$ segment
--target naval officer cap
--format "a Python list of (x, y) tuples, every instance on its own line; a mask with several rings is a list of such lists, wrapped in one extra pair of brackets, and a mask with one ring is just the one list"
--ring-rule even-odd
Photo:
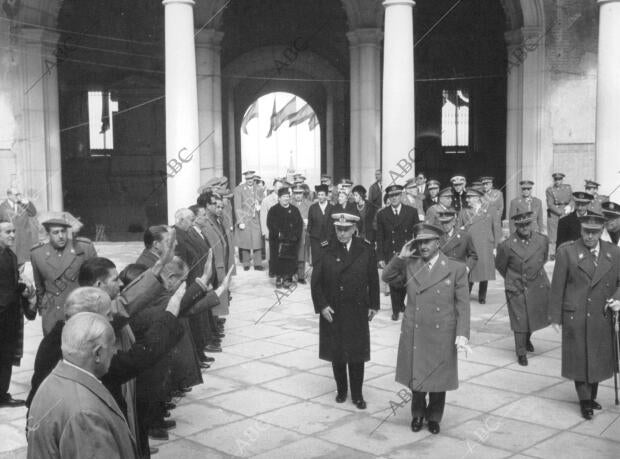
[(353, 226), (360, 220), (359, 216), (347, 213), (335, 213), (331, 215), (334, 220), (334, 225), (341, 227), (349, 227)]
[(511, 218), (516, 226), (525, 226), (534, 221), (534, 212), (530, 211), (526, 211), (528, 212), (524, 212), (513, 215)]
[(428, 240), (439, 239), (444, 233), (443, 229), (431, 224), (427, 223), (419, 223), (414, 226), (413, 230), (414, 236), (414, 242), (416, 242)]
[(603, 215), (609, 219), (613, 219), (620, 218), (620, 204), (618, 204), (610, 201), (601, 204)]
[(603, 226), (606, 221), (605, 217), (601, 215), (593, 213), (594, 214), (583, 215), (585, 216), (578, 217), (582, 228), (584, 229), (591, 230), (599, 231), (603, 229)]
[(391, 197), (401, 195), (403, 190), (403, 186), (394, 184), (387, 187), (386, 186), (385, 192), (388, 197)]
[(323, 192), (327, 194), (329, 190), (329, 189), (328, 185), (324, 184), (322, 184), (314, 187), (316, 193)]
[(592, 194), (582, 191), (578, 191), (573, 193), (573, 197), (575, 202), (585, 204), (590, 202), (593, 201), (594, 197)]
[(42, 226), (43, 226), (48, 230), (52, 227), (59, 227), (70, 228), (71, 224), (67, 222), (64, 218), (52, 218), (42, 222)]
[(291, 190), (290, 186), (282, 186), (278, 191), (278, 197), (281, 197), (285, 195), (291, 195)]
[(454, 175), (450, 180), (451, 183), (455, 185), (461, 184), (465, 184), (466, 182), (466, 180), (464, 176), (462, 175)]

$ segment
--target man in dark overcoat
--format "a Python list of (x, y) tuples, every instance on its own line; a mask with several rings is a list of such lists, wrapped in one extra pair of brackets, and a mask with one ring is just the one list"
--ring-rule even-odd
[(17, 356), (21, 356), (22, 352), (21, 348), (23, 333), (23, 315), (21, 303), (23, 299), (22, 295), (27, 296), (29, 292), (25, 284), (19, 281), (17, 257), (11, 248), (15, 243), (15, 227), (9, 219), (3, 218), (0, 221), (0, 408), (21, 406), (25, 404), (24, 400), (13, 399), (9, 393), (9, 389), (12, 372), (12, 366), (19, 363)]
[(574, 241), (580, 238), (581, 228), (579, 218), (587, 214), (593, 213), (589, 209), (593, 199), (593, 195), (580, 191), (572, 194), (575, 205), (575, 210), (567, 215), (559, 219), (559, 222), (557, 226), (557, 236), (556, 249), (565, 242)]
[(512, 217), (517, 230), (498, 246), (495, 262), (496, 268), (505, 280), (505, 290), (511, 326), (515, 339), (515, 347), (519, 364), (524, 366), (528, 365), (527, 352), (534, 352), (534, 347), (531, 341), (532, 332), (549, 326), (547, 306), (549, 299), (550, 283), (544, 268), (548, 255), (548, 240), (546, 236), (532, 230), (535, 216), (533, 212), (525, 212)]
[(603, 216), (594, 214), (581, 217), (581, 236), (578, 240), (564, 244), (558, 248), (552, 282), (549, 309), (550, 322), (557, 331), (562, 326), (562, 376), (574, 381), (580, 403), (581, 413), (585, 419), (592, 419), (594, 409), (600, 409), (600, 405), (596, 402), (598, 383), (612, 377), (617, 364), (614, 360), (612, 325), (612, 315), (607, 305), (620, 310), (620, 257), (620, 248), (600, 239), (605, 220)]
[(376, 258), (374, 250), (370, 244), (361, 238), (353, 237), (358, 216), (350, 214), (332, 214), (336, 230), (336, 239), (323, 249), (324, 253), (319, 262), (314, 266), (311, 282), (311, 291), (315, 312), (320, 315), (319, 332), (319, 358), (332, 362), (333, 371), (337, 387), (336, 402), (343, 403), (347, 397), (347, 365), (348, 367), (352, 400), (358, 409), (365, 409), (366, 405), (362, 392), (364, 365), (370, 358), (369, 322), (379, 309), (379, 283)]
[(319, 261), (323, 252), (320, 247), (327, 245), (332, 234), (332, 223), (331, 214), (333, 206), (328, 200), (328, 185), (322, 184), (315, 187), (317, 201), (310, 206), (308, 214), (308, 220), (307, 231), (310, 240), (311, 254), (311, 258), (313, 266)]
[(456, 217), (456, 211), (451, 209), (438, 212), (437, 217), (441, 224), (444, 233), (440, 240), (440, 249), (448, 258), (459, 261), (466, 264), (468, 273), (472, 271), (478, 260), (478, 256), (470, 234), (465, 231), (455, 227)]
[[(434, 434), (439, 433), (445, 404), (446, 391), (458, 389), (458, 365), (457, 352), (462, 349), (466, 350), (470, 332), (470, 308), (467, 281), (467, 272), (465, 264), (448, 258), (441, 252), (439, 240), (443, 233), (441, 228), (421, 222), (414, 229), (415, 238), (413, 242), (404, 245), (398, 256), (393, 258), (383, 272), (383, 280), (387, 282), (400, 277), (406, 278), (407, 304), (401, 329), (396, 370), (396, 381), (412, 389), (412, 431), (417, 432), (422, 429), (424, 417), (428, 420), (429, 431)], [(426, 397), (428, 392), (429, 399), (427, 404)]]
[(292, 285), (292, 279), (297, 270), (297, 264), (298, 248), (303, 232), (303, 221), (298, 208), (290, 204), (291, 192), (290, 188), (284, 186), (278, 190), (279, 202), (269, 210), (267, 218), (267, 224), (269, 231), (270, 256), (273, 261), (272, 269), (276, 277), (276, 288), (282, 287), (287, 288)]
[(30, 256), (36, 288), (37, 300), (37, 308), (42, 317), (43, 334), (48, 334), (58, 320), (64, 320), (64, 303), (69, 294), (78, 286), (78, 276), (81, 265), (87, 260), (97, 256), (96, 250), (90, 240), (80, 237), (68, 238), (67, 229), (72, 226), (62, 218), (53, 218), (42, 223), (46, 230), (49, 238), (48, 242), (39, 244), (31, 249)]
[[(380, 268), (384, 268), (394, 256), (398, 254), (405, 243), (412, 239), (413, 228), (419, 221), (418, 212), (413, 207), (402, 204), (401, 199), (403, 189), (402, 185), (391, 185), (386, 188), (386, 194), (389, 200), (389, 206), (383, 208), (377, 214), (377, 256)], [(390, 285), (390, 295), (393, 313), (392, 320), (398, 320), (400, 312), (404, 311), (405, 307), (404, 301), (406, 294), (406, 288), (395, 278)]]

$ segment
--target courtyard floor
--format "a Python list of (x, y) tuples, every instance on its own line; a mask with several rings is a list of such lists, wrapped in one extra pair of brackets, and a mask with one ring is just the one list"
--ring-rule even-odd
[[(389, 297), (381, 296), (381, 311), (371, 323), (371, 360), (366, 366), (364, 394), (368, 407), (365, 411), (357, 410), (350, 400), (342, 404), (335, 404), (335, 385), (330, 364), (318, 359), (318, 320), (311, 303), (309, 285), (299, 285), (295, 290), (274, 294), (274, 283), (262, 272), (240, 270), (233, 281), (231, 313), (227, 320), (222, 354), (212, 354), (217, 361), (203, 374), (205, 381), (180, 400), (172, 416), (178, 423), (167, 442), (156, 442), (160, 452), (154, 458), (226, 458), (233, 457), (284, 458), (408, 458), (412, 457), (471, 458), (533, 457), (620, 458), (620, 408), (614, 405), (613, 379), (600, 386), (598, 402), (603, 406), (591, 422), (581, 419), (573, 383), (560, 377), (561, 337), (550, 328), (535, 333), (532, 340), (536, 350), (529, 358), (529, 367), (517, 365), (506, 309), (502, 280), (490, 281), (486, 306), (477, 303), (477, 285), (472, 293), (471, 340), (473, 353), (459, 362), (460, 388), (447, 394), (447, 403), (440, 435), (432, 435), (425, 429), (417, 434), (410, 431), (410, 406), (401, 400), (403, 386), (394, 382), (394, 375), (400, 324), (391, 320)], [(0, 410), (0, 458), (22, 458), (26, 456), (25, 425), (26, 408)], [(28, 392), (35, 353), (41, 338), (41, 325), (38, 319), (25, 325), (25, 354), (20, 367), (14, 369), (10, 392), (17, 398), (25, 398)], [(141, 249), (141, 243), (96, 243), (98, 254), (111, 258), (120, 269), (135, 260)]]

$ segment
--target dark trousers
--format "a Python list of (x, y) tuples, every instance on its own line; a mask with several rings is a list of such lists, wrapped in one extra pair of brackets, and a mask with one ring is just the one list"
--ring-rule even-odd
[(0, 400), (8, 398), (9, 394), (8, 394), (12, 372), (12, 359), (5, 358), (0, 350)]
[(364, 376), (364, 362), (346, 363), (338, 363), (332, 362), (333, 372), (337, 387), (337, 391), (339, 395), (347, 395), (347, 365), (348, 367), (351, 392), (352, 401), (363, 400), (362, 387)]
[(254, 262), (254, 266), (262, 266), (262, 249), (257, 249), (252, 251), (249, 249), (245, 249), (239, 248), (239, 256), (240, 260), (244, 267), (246, 266), (249, 267), (250, 265), (250, 252), (252, 252)]
[(412, 399), (411, 410), (413, 418), (426, 418), (428, 421), (441, 422), (445, 405), (446, 392), (428, 392), (429, 400), (427, 405), (426, 397), (427, 393), (425, 392), (412, 391)]
[[(488, 286), (488, 281), (481, 281), (480, 283), (479, 281), (478, 299), (480, 300), (484, 300), (486, 301), (487, 290)], [(471, 293), (474, 283), (470, 281), (469, 286), (469, 292)]]
[(514, 332), (515, 348), (517, 356), (527, 355), (527, 343), (530, 342), (531, 332)]
[(406, 287), (395, 287), (390, 284), (390, 295), (393, 313), (397, 314), (404, 311), (405, 307)]
[(298, 260), (297, 264), (298, 266), (297, 272), (298, 280), (305, 280), (306, 276), (305, 267), (306, 266), (304, 260)]
[(585, 382), (575, 381), (574, 384), (580, 401), (591, 400), (595, 400), (597, 396), (598, 388), (598, 383), (589, 383)]

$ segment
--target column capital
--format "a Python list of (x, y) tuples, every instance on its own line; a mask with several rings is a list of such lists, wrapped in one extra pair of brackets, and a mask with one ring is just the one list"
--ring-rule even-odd
[(402, 5), (403, 6), (410, 6), (413, 8), (416, 4), (414, 0), (384, 0), (382, 4), (386, 8), (392, 6)]
[(194, 0), (163, 0), (162, 3), (165, 6), (172, 4), (186, 4), (193, 7), (195, 4)]
[(224, 33), (215, 29), (196, 29), (197, 35), (195, 35), (195, 44), (197, 48), (210, 48), (220, 50), (221, 48), (221, 43), (224, 37)]
[(601, 6), (606, 3), (620, 3), (620, 0), (597, 0), (597, 3), (600, 7)]
[(367, 44), (380, 45), (383, 39), (383, 31), (379, 28), (360, 28), (350, 31), (346, 34), (351, 48), (360, 45)]

